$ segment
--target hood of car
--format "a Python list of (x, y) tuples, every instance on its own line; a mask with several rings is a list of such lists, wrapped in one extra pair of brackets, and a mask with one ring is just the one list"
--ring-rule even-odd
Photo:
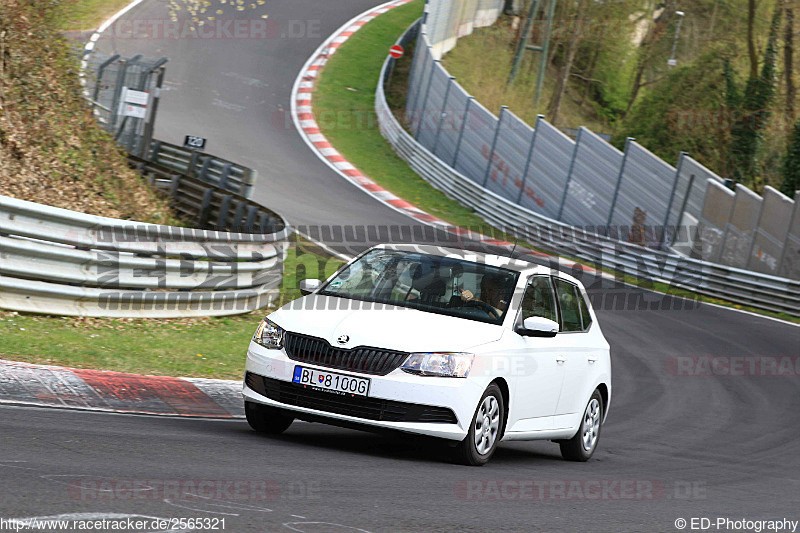
[(270, 319), (287, 331), (323, 338), (333, 346), (348, 348), (366, 346), (412, 352), (443, 351), (467, 351), (473, 347), (495, 341), (502, 336), (503, 330), (501, 326), (408, 308), (363, 302), (328, 296), (310, 295), (285, 305), (270, 315)]

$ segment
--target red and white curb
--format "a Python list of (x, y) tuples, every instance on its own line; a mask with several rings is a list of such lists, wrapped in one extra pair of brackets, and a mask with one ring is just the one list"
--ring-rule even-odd
[[(421, 223), (441, 229), (468, 240), (499, 247), (513, 248), (515, 244), (455, 226), (417, 207), (387, 190), (362, 173), (340, 153), (333, 146), (322, 133), (313, 115), (312, 96), (316, 81), (323, 67), (340, 46), (365, 25), (378, 16), (390, 10), (408, 3), (413, 0), (394, 0), (363, 13), (350, 20), (332, 34), (312, 55), (304, 65), (294, 83), (291, 99), (291, 112), (294, 123), (303, 140), (319, 158), (340, 175), (378, 201), (401, 213), (406, 215)], [(591, 272), (596, 270), (581, 264), (531, 250), (522, 250), (528, 254), (557, 260), (562, 268), (578, 268)]]
[(212, 418), (243, 418), (242, 383), (237, 381), (138, 375), (126, 373), (69, 368), (0, 360), (0, 404), (28, 405), (42, 407), (65, 408), (106, 412)]

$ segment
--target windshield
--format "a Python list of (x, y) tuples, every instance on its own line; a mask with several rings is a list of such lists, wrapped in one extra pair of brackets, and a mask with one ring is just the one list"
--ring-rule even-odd
[(341, 271), (321, 288), (319, 294), (419, 309), (423, 311), (497, 324), (501, 324), (508, 308), (519, 274), (513, 271), (452, 257), (445, 257), (413, 252), (377, 249), (367, 253)]

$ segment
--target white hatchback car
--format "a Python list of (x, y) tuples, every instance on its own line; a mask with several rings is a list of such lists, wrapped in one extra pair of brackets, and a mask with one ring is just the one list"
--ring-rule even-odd
[(296, 419), (370, 429), (389, 429), (453, 440), (459, 462), (472, 465), (486, 464), (501, 440), (549, 439), (559, 443), (564, 459), (587, 461), (595, 451), (611, 398), (611, 353), (581, 284), (569, 275), (520, 260), (461, 250), (415, 245), (379, 245), (360, 255), (324, 282), (307, 279), (300, 284), (304, 296), (270, 314), (259, 325), (248, 350), (243, 392), (248, 423), (257, 431), (280, 434)]

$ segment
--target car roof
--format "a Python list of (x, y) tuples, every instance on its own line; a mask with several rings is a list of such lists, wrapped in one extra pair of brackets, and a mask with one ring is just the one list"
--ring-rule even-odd
[(431, 245), (399, 244), (381, 244), (374, 248), (420, 253), (444, 257), (449, 256), (503, 268), (529, 275), (538, 274), (551, 275), (557, 273), (559, 277), (580, 285), (579, 281), (572, 276), (559, 270), (555, 271), (550, 267), (534, 263), (521, 259), (456, 248)]

